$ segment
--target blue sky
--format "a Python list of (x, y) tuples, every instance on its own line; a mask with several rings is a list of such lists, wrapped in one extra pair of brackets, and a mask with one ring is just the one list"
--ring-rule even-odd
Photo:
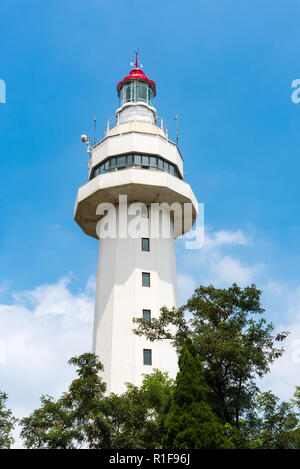
[[(300, 334), (300, 261), (299, 180), (300, 106), (291, 102), (291, 81), (300, 77), (299, 60), (299, 34), (300, 4), (298, 0), (211, 0), (150, 2), (104, 2), (97, 0), (74, 1), (2, 0), (1, 5), (1, 56), (0, 79), (6, 80), (7, 104), (0, 104), (0, 217), (0, 334), (7, 351), (5, 363), (0, 364), (0, 387), (9, 392), (11, 405), (20, 415), (36, 405), (41, 392), (56, 393), (63, 389), (72, 373), (64, 365), (69, 357), (90, 347), (94, 281), (97, 259), (97, 243), (83, 234), (73, 220), (73, 206), (78, 186), (87, 181), (86, 152), (80, 141), (80, 133), (93, 133), (93, 115), (97, 115), (99, 139), (103, 136), (107, 120), (113, 116), (118, 103), (115, 85), (128, 73), (136, 47), (140, 50), (145, 73), (157, 84), (156, 108), (165, 121), (171, 138), (175, 138), (175, 113), (179, 116), (180, 141), (187, 181), (191, 184), (199, 201), (205, 203), (206, 247), (195, 255), (184, 250), (181, 242), (177, 242), (179, 283), (182, 301), (198, 284), (211, 282), (218, 286), (227, 286), (234, 280), (242, 284), (254, 282), (263, 290), (268, 319), (293, 331), (285, 361), (274, 370), (266, 382), (285, 398), (292, 394), (299, 367), (297, 360), (291, 358)], [(25, 394), (18, 391), (23, 385)]]

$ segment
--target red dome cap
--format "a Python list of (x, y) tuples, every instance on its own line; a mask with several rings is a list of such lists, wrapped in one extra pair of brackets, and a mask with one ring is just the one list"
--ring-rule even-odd
[(121, 89), (124, 84), (133, 80), (143, 81), (149, 84), (152, 90), (153, 90), (154, 96), (156, 96), (156, 86), (154, 81), (150, 80), (138, 66), (138, 57), (136, 54), (136, 58), (135, 67), (130, 72), (128, 76), (126, 76), (123, 80), (118, 83), (117, 88), (118, 95), (120, 95), (120, 93)]

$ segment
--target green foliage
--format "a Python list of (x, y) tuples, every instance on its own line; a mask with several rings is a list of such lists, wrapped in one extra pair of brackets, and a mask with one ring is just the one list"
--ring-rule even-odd
[(106, 416), (110, 426), (110, 440), (109, 447), (117, 449), (122, 448), (139, 448), (143, 449), (154, 448), (161, 448), (161, 441), (163, 421), (171, 402), (173, 387), (173, 381), (168, 378), (167, 374), (155, 369), (152, 374), (144, 375), (144, 379), (141, 387), (137, 388), (131, 384), (127, 384), (127, 391), (120, 396), (112, 394), (103, 400), (103, 411)]
[[(205, 382), (203, 367), (197, 350), (189, 338), (182, 348), (179, 361), (180, 371), (177, 376), (175, 386), (166, 373), (156, 370), (150, 375), (146, 375), (140, 388), (127, 383), (127, 390), (120, 396), (113, 394), (105, 396), (105, 385), (99, 376), (102, 366), (96, 356), (87, 354), (72, 358), (69, 363), (77, 366), (77, 377), (71, 384), (68, 391), (57, 400), (47, 396), (42, 396), (40, 408), (21, 421), (22, 430), (21, 435), (27, 448), (100, 448), (125, 449), (172, 448), (181, 449), (204, 448), (254, 448), (283, 449), (300, 448), (300, 426), (299, 422), (300, 404), (300, 387), (297, 388), (293, 398), (289, 403), (281, 402), (270, 392), (261, 394), (253, 399), (254, 404), (237, 426), (229, 423), (223, 424), (216, 416), (207, 400), (209, 395), (209, 388)], [(16, 420), (5, 407), (6, 394), (0, 394), (0, 442), (2, 448), (10, 447), (12, 440), (10, 433)]]
[(134, 332), (138, 335), (143, 335), (151, 341), (167, 339), (171, 340), (180, 353), (188, 337), (192, 340), (200, 360), (203, 365), (203, 375), (209, 388), (208, 400), (212, 408), (222, 423), (239, 427), (241, 417), (253, 407), (255, 397), (259, 391), (256, 385), (256, 379), (265, 375), (269, 370), (270, 364), (283, 353), (283, 349), (274, 344), (285, 339), (287, 332), (272, 336), (273, 325), (267, 323), (265, 319), (256, 316), (264, 313), (260, 301), (261, 292), (253, 285), (243, 289), (234, 284), (229, 289), (217, 289), (212, 286), (200, 286), (182, 308), (169, 310), (163, 307), (159, 318), (146, 323), (139, 319), (135, 320), (137, 327)]
[(7, 409), (6, 406), (7, 394), (0, 391), (0, 449), (9, 449), (14, 441), (13, 437), (10, 435), (13, 429), (17, 420), (12, 414), (11, 410)]
[[(286, 332), (273, 336), (273, 326), (260, 316), (263, 312), (260, 302), (261, 292), (253, 285), (243, 289), (234, 284), (229, 289), (216, 289), (212, 286), (199, 288), (182, 308), (169, 310), (163, 307), (159, 318), (147, 323), (137, 319), (136, 335), (144, 335), (151, 340), (171, 339), (179, 354), (179, 371), (175, 384), (166, 374), (156, 369), (151, 375), (145, 375), (141, 388), (127, 383), (127, 390), (121, 395), (105, 395), (106, 386), (99, 374), (104, 367), (94, 354), (85, 354), (73, 358), (68, 362), (77, 367), (77, 378), (73, 380), (67, 392), (56, 400), (48, 396), (42, 396), (40, 408), (21, 421), (21, 435), (27, 448), (100, 448), (127, 449), (169, 448), (180, 449), (207, 448), (300, 449), (300, 386), (289, 403), (282, 402), (270, 392), (260, 394), (256, 384), (257, 378), (265, 375), (276, 358), (282, 355), (283, 349), (276, 345), (287, 336)], [(0, 444), (4, 447), (9, 447), (11, 443), (10, 432), (15, 421), (9, 411), (5, 409), (6, 394), (0, 394)]]
[(299, 406), (299, 391), (298, 387), (293, 399), (289, 402), (280, 402), (278, 397), (275, 396), (271, 391), (263, 393), (257, 397), (257, 405), (255, 409), (255, 423), (254, 428), (249, 433), (249, 447), (257, 449), (300, 449), (300, 424), (298, 416), (299, 412), (299, 407), (297, 412), (296, 406)]
[(99, 445), (99, 439), (105, 441), (106, 435), (106, 423), (101, 413), (100, 406), (106, 387), (99, 375), (99, 373), (103, 368), (102, 364), (95, 355), (89, 353), (73, 358), (68, 363), (78, 366), (77, 372), (78, 376), (71, 384), (67, 393), (65, 393), (56, 401), (52, 398), (48, 396), (42, 396), (41, 401), (41, 407), (33, 412), (30, 416), (21, 420), (21, 437), (24, 439), (26, 448), (43, 448), (68, 449), (84, 447), (94, 447)]
[(173, 382), (163, 373), (157, 370), (151, 375), (146, 375), (140, 389), (128, 383), (126, 392), (120, 396), (113, 394), (109, 396), (104, 396), (106, 385), (99, 376), (99, 372), (104, 368), (95, 355), (91, 354), (86, 354), (72, 358), (69, 363), (78, 367), (77, 371), (78, 377), (71, 384), (68, 391), (57, 400), (47, 396), (41, 396), (41, 407), (33, 412), (30, 416), (21, 420), (22, 429), (21, 434), (27, 448), (52, 448), (56, 449), (91, 448), (155, 448), (160, 447), (162, 417), (170, 404), (173, 386)]
[(300, 449), (300, 422), (299, 418), (300, 408), (300, 387), (296, 387), (296, 391), (293, 398), (288, 402), (282, 402), (270, 391), (262, 393), (254, 398), (255, 404), (240, 423), (240, 427), (232, 426), (228, 424), (225, 425), (227, 433), (231, 436), (231, 439), (238, 448), (251, 449)]
[(195, 349), (190, 340), (182, 348), (179, 360), (179, 366), (180, 370), (176, 379), (176, 385), (170, 410), (165, 420), (164, 426), (165, 430), (162, 443), (164, 448), (183, 449), (201, 449), (234, 448), (233, 444), (229, 440), (225, 435), (224, 428), (213, 413), (211, 408), (207, 401), (208, 388), (205, 382), (202, 372), (202, 365)]

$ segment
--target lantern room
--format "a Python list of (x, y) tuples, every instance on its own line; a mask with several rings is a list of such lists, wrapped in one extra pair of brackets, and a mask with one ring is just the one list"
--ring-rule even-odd
[(127, 103), (145, 103), (152, 107), (154, 98), (156, 95), (156, 87), (155, 82), (149, 79), (144, 73), (141, 68), (142, 66), (138, 64), (138, 54), (136, 54), (136, 60), (134, 64), (134, 68), (130, 72), (123, 80), (119, 82), (117, 86), (117, 90), (120, 101), (120, 107)]

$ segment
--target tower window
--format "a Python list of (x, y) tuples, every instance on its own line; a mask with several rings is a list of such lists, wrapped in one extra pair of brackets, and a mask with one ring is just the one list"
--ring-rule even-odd
[(158, 170), (166, 171), (179, 178), (181, 178), (181, 176), (174, 164), (168, 162), (161, 158), (154, 155), (145, 155), (128, 153), (130, 154), (123, 154), (125, 155), (113, 156), (108, 158), (103, 162), (94, 167), (91, 174), (91, 179), (101, 174), (111, 171), (119, 170), (134, 167), (154, 170)]
[(143, 319), (144, 323), (150, 323), (151, 321), (151, 310), (145, 309), (143, 309)]
[(150, 156), (150, 165), (151, 169), (156, 169), (157, 167), (157, 158), (154, 156)]
[(142, 286), (145, 287), (150, 287), (150, 273), (143, 272), (142, 275)]
[(119, 156), (118, 159), (118, 166), (121, 167), (126, 167), (126, 156)]
[(143, 361), (144, 365), (152, 365), (152, 350), (150, 349), (144, 349), (143, 352)]
[(145, 155), (142, 155), (142, 165), (145, 166), (149, 166), (149, 156)]
[(150, 250), (150, 242), (149, 238), (142, 238), (142, 251), (144, 251), (149, 252)]
[(141, 166), (141, 155), (135, 154), (134, 157), (134, 164), (139, 166), (140, 164)]
[(161, 170), (165, 169), (164, 168), (164, 160), (163, 160), (160, 158), (158, 158), (158, 168)]

